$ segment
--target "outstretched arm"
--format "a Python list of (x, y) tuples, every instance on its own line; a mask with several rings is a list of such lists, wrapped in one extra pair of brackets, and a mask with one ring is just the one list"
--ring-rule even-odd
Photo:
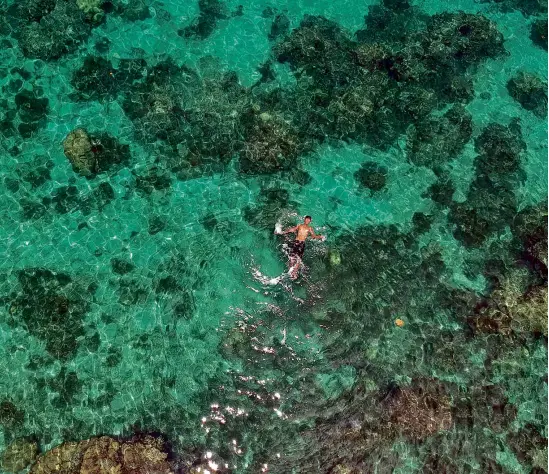
[(289, 233), (296, 232), (298, 228), (298, 226), (293, 226), (295, 227), (289, 228), (281, 232), (280, 235), (288, 234)]
[(314, 230), (311, 226), (310, 228), (310, 235), (312, 239), (316, 239), (323, 240), (324, 238), (324, 236), (315, 234)]

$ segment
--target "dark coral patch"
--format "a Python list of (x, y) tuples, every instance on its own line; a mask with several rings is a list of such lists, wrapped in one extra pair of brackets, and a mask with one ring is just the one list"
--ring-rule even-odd
[(542, 81), (539, 77), (533, 74), (525, 72), (522, 72), (508, 81), (507, 86), (509, 94), (527, 110), (531, 111), (538, 117), (543, 118), (547, 116), (547, 83)]
[(179, 32), (180, 35), (188, 38), (195, 37), (200, 39), (204, 39), (210, 36), (215, 30), (218, 21), (229, 18), (227, 7), (221, 0), (199, 0), (198, 5), (200, 13), (193, 23)]
[(407, 143), (407, 155), (412, 162), (419, 166), (437, 167), (454, 158), (462, 151), (465, 144), (470, 140), (472, 133), (472, 116), (462, 107), (454, 106), (443, 117), (430, 117), (411, 127), (408, 132)]
[(113, 258), (111, 261), (111, 265), (113, 272), (120, 275), (124, 275), (133, 271), (135, 267), (135, 265), (125, 259), (117, 258)]
[(483, 131), (475, 140), (475, 148), (479, 155), (476, 159), (475, 163), (479, 173), (501, 176), (505, 174), (517, 172), (521, 164), (521, 154), (526, 148), (518, 122), (513, 122), (510, 126), (506, 127), (502, 125), (493, 123), (488, 125)]
[(27, 57), (48, 60), (57, 59), (75, 50), (81, 42), (85, 41), (91, 30), (92, 26), (87, 20), (86, 14), (74, 2), (64, 1), (50, 1), (48, 7), (44, 9), (37, 1), (38, 9), (27, 9), (32, 2), (21, 2), (19, 9), (15, 8), (10, 10), (13, 19), (21, 25), (14, 29), (17, 33), (16, 37), (23, 52)]
[(124, 59), (120, 60), (116, 68), (112, 65), (111, 61), (101, 57), (90, 56), (85, 59), (82, 67), (74, 72), (71, 82), (72, 86), (77, 90), (76, 98), (82, 100), (101, 100), (115, 97), (120, 92), (131, 87), (133, 81), (143, 78), (146, 73), (146, 62), (141, 59)]
[(29, 333), (43, 342), (47, 350), (53, 357), (63, 360), (69, 359), (75, 354), (79, 344), (79, 340), (85, 333), (83, 325), (83, 318), (89, 306), (84, 299), (85, 293), (77, 290), (76, 285), (68, 275), (40, 268), (32, 268), (19, 271), (17, 275), (22, 289), (12, 300), (10, 311), (16, 322), (22, 325)]
[(16, 405), (12, 401), (8, 400), (2, 400), (0, 403), (0, 425), (6, 428), (12, 428), (16, 427), (20, 425), (24, 422), (25, 416), (25, 411), (18, 409)]
[(548, 49), (548, 21), (539, 19), (533, 22), (531, 26), (531, 30), (530, 37), (533, 43), (537, 46), (547, 51)]
[(388, 174), (388, 169), (373, 162), (367, 162), (362, 164), (360, 169), (355, 174), (355, 179), (364, 187), (374, 192), (380, 192), (386, 185)]

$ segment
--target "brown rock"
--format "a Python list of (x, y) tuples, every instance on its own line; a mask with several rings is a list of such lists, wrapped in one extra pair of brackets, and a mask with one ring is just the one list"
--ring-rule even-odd
[(75, 171), (85, 176), (87, 176), (95, 173), (97, 165), (97, 161), (93, 151), (93, 145), (90, 137), (84, 129), (78, 128), (69, 133), (63, 142), (64, 152), (71, 163)]
[(131, 442), (125, 443), (122, 447), (124, 471), (125, 474), (137, 474), (145, 472), (152, 474), (172, 474), (171, 468), (169, 464), (166, 460), (167, 454), (162, 451), (163, 447), (162, 441), (156, 438), (150, 436), (146, 436), (137, 442)]
[(122, 474), (122, 459), (120, 447), (120, 443), (113, 439), (107, 436), (91, 440), (89, 445), (84, 454), (79, 472), (81, 474)]
[(135, 438), (125, 441), (119, 441), (105, 435), (104, 437), (94, 438), (76, 443), (65, 443), (42, 455), (31, 469), (30, 474), (174, 474), (167, 459), (167, 455), (163, 450), (163, 444), (162, 440), (149, 436)]
[(0, 466), (5, 473), (16, 473), (24, 469), (33, 462), (36, 457), (38, 449), (36, 443), (24, 440), (16, 440), (7, 447), (2, 456), (0, 462)]
[(84, 441), (79, 443), (73, 442), (68, 442), (56, 447), (40, 456), (31, 469), (30, 474), (78, 474), (81, 463), (84, 450), (89, 441)]

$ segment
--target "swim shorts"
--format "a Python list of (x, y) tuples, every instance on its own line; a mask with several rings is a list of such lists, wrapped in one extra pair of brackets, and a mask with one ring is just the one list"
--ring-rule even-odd
[(290, 256), (297, 256), (300, 258), (302, 258), (304, 254), (305, 246), (305, 242), (303, 241), (295, 240), (292, 245), (291, 251), (290, 252)]

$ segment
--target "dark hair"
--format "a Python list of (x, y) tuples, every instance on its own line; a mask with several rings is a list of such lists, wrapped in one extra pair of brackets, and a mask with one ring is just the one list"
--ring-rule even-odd
[(308, 215), (307, 216), (306, 215), (304, 219), (308, 219), (312, 220), (312, 217)]

